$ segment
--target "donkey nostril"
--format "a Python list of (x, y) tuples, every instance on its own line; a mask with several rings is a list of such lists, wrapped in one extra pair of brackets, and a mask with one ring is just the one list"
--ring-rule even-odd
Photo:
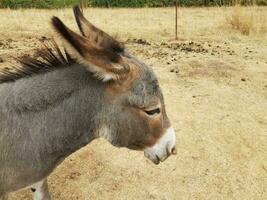
[(177, 153), (176, 147), (173, 147), (171, 151), (171, 154), (176, 155)]

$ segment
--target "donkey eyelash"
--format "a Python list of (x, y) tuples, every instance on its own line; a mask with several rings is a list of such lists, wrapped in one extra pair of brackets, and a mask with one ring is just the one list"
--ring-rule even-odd
[(160, 112), (160, 108), (155, 108), (157, 109), (149, 110), (145, 110), (145, 113), (149, 115), (153, 115), (161, 113)]

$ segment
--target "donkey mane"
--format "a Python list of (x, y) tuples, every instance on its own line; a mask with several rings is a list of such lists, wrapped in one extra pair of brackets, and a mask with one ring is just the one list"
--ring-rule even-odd
[(20, 57), (14, 58), (17, 62), (17, 64), (11, 67), (12, 71), (8, 68), (0, 69), (0, 84), (7, 82), (13, 82), (19, 79), (32, 76), (36, 74), (40, 74), (55, 70), (61, 68), (68, 67), (75, 63), (75, 60), (71, 58), (65, 49), (62, 51), (54, 40), (48, 42), (41, 42), (43, 47), (35, 50), (34, 56), (28, 56), (24, 55)]

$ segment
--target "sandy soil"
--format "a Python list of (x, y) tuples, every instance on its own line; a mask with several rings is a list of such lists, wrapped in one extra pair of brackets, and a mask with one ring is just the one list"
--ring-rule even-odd
[[(144, 157), (142, 152), (136, 152), (125, 149), (118, 149), (101, 139), (93, 142), (68, 158), (54, 172), (49, 179), (50, 190), (53, 198), (57, 200), (88, 199), (164, 199), (172, 200), (181, 199), (260, 199), (267, 199), (267, 45), (266, 34), (244, 36), (224, 26), (225, 13), (231, 10), (223, 8), (201, 9), (181, 9), (179, 16), (179, 41), (172, 41), (173, 9), (113, 9), (109, 10), (101, 9), (90, 9), (89, 15), (96, 15), (100, 16), (96, 23), (103, 28), (108, 19), (108, 12), (112, 15), (106, 29), (124, 40), (131, 51), (153, 67), (158, 77), (165, 96), (166, 106), (177, 136), (178, 156), (173, 156), (159, 166), (154, 165)], [(46, 40), (51, 36), (47, 25), (42, 25), (41, 20), (53, 14), (60, 13), (61, 18), (66, 18), (69, 23), (72, 19), (70, 10), (63, 11), (19, 11), (1, 10), (0, 18), (0, 67), (7, 67), (11, 57), (18, 54), (31, 53), (33, 48), (38, 47), (38, 40)], [(9, 199), (20, 200), (30, 199), (31, 195), (29, 191), (20, 191), (11, 195)], [(21, 20), (20, 26), (12, 26), (14, 18), (10, 19), (10, 24), (6, 21), (11, 15), (16, 15), (16, 20)], [(25, 16), (33, 16), (38, 12), (38, 16), (32, 19), (32, 23), (23, 26), (23, 16), (27, 23), (30, 19)], [(117, 20), (123, 20), (127, 12), (128, 22), (123, 21), (121, 30)], [(260, 8), (260, 12), (267, 13), (267, 8)], [(152, 19), (153, 23), (149, 24)]]

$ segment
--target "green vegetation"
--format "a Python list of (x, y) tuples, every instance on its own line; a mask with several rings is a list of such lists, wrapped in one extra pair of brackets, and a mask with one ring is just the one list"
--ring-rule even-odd
[(57, 8), (68, 7), (74, 4), (77, 4), (81, 1), (79, 0), (0, 0), (0, 7), (3, 8), (15, 8), (13, 9), (22, 8)]
[[(153, 7), (172, 6), (174, 1), (175, 0), (82, 0), (25, 0), (0, 0), (0, 8), (11, 8), (15, 9), (18, 8), (56, 8), (69, 7), (75, 4), (79, 4), (82, 1), (85, 6), (100, 7)], [(260, 5), (267, 5), (267, 0), (176, 0), (180, 6), (227, 6), (239, 3), (243, 5), (251, 5), (255, 4)]]

